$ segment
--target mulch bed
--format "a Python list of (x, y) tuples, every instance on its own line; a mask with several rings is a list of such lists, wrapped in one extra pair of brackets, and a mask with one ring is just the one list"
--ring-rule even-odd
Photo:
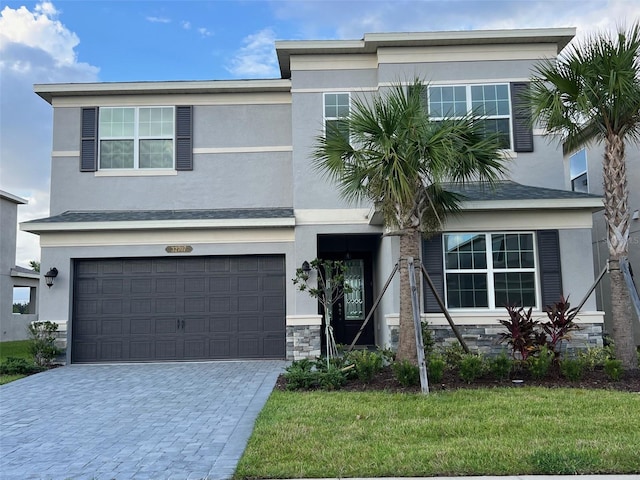
[[(556, 372), (552, 372), (549, 377), (542, 380), (533, 379), (526, 371), (516, 377), (523, 380), (522, 386), (536, 386), (550, 388), (570, 388), (614, 390), (640, 393), (640, 370), (624, 373), (622, 379), (616, 382), (609, 380), (602, 370), (586, 371), (581, 381), (570, 381), (562, 377)], [(415, 393), (420, 392), (420, 386), (404, 387), (397, 382), (390, 367), (386, 367), (377, 374), (370, 383), (365, 384), (355, 379), (348, 380), (347, 384), (342, 387), (342, 391), (379, 391), (407, 393)], [(429, 383), (429, 391), (448, 391), (462, 389), (510, 387), (516, 388), (511, 379), (500, 381), (490, 378), (481, 378), (469, 384), (461, 380), (452, 372), (447, 372), (440, 383)], [(275, 388), (279, 390), (286, 390), (286, 380), (282, 374), (277, 380)]]

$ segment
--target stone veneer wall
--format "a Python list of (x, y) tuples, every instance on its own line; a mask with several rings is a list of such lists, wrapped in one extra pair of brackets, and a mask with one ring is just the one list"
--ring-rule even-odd
[(304, 358), (314, 359), (321, 355), (321, 325), (288, 325), (286, 328), (286, 356), (287, 360), (300, 360)]
[[(505, 331), (504, 327), (493, 325), (457, 325), (463, 338), (472, 352), (488, 355), (496, 355), (508, 349), (506, 343), (498, 343), (500, 333)], [(603, 324), (586, 324), (580, 324), (580, 330), (571, 333), (571, 342), (562, 342), (561, 351), (571, 355), (574, 351), (603, 346)], [(436, 347), (445, 347), (459, 343), (449, 326), (429, 325), (429, 329), (433, 332)]]

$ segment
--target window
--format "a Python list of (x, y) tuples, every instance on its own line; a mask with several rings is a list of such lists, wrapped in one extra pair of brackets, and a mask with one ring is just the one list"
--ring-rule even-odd
[(485, 117), (483, 121), (486, 131), (500, 134), (502, 149), (512, 149), (511, 132), (511, 112), (509, 88), (509, 84), (487, 84), (485, 85), (450, 86), (430, 86), (428, 90), (428, 109), (430, 116), (436, 120), (445, 117), (461, 117), (469, 113)]
[(324, 121), (325, 135), (329, 136), (334, 133), (338, 132), (348, 139), (349, 133), (343, 119), (349, 115), (350, 109), (350, 93), (324, 93)]
[(173, 107), (104, 107), (99, 109), (99, 153), (99, 169), (167, 169), (174, 168), (174, 121), (175, 115)]
[(587, 172), (587, 165), (586, 150), (582, 149), (570, 156), (570, 169), (571, 187), (572, 191), (588, 193), (589, 191)]
[(528, 307), (534, 307), (538, 304), (537, 298), (535, 250), (533, 233), (464, 233), (464, 234), (443, 234), (444, 253), (445, 292), (449, 308), (477, 308), (494, 309), (513, 304)]

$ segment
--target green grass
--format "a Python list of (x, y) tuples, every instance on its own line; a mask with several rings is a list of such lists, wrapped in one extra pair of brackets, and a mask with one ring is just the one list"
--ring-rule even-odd
[[(29, 350), (29, 340), (23, 340), (21, 341), (14, 341), (0, 342), (0, 363), (4, 362), (9, 357), (24, 358), (31, 361), (33, 357)], [(0, 375), (0, 386), (25, 377), (25, 375)]]
[(233, 478), (377, 477), (392, 476), (495, 475), (590, 473), (640, 473), (640, 459), (637, 448), (640, 443), (640, 394), (600, 390), (526, 388), (518, 389), (504, 388), (433, 393), (428, 396), (384, 393), (324, 392), (290, 392), (274, 391), (257, 421), (256, 427)]
[(29, 348), (30, 340), (22, 340), (20, 341), (14, 341), (0, 342), (0, 362), (5, 361), (7, 357), (11, 357), (24, 358), (30, 360), (33, 358), (31, 353), (29, 352)]
[(16, 374), (14, 375), (0, 375), (0, 385), (3, 385), (14, 381), (23, 378), (27, 376), (25, 375)]

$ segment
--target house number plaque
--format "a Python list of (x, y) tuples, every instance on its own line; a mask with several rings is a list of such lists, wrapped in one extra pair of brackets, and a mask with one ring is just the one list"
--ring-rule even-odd
[(165, 250), (168, 253), (191, 253), (193, 250), (192, 246), (188, 245), (172, 245), (166, 247)]

